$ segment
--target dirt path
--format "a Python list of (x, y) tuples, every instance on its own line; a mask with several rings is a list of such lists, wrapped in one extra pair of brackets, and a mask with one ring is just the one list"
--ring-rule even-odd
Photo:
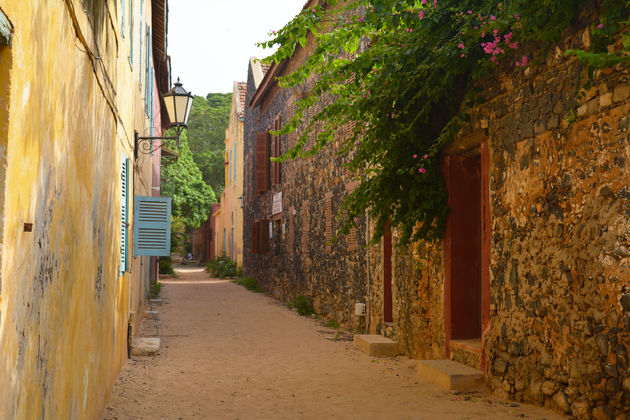
[(331, 341), (332, 332), (310, 318), (301, 317), (268, 297), (250, 292), (230, 282), (210, 278), (199, 267), (178, 270), (179, 278), (163, 280), (163, 305), (155, 308), (160, 311), (157, 323), (147, 319), (143, 322), (142, 336), (154, 335), (157, 329), (162, 340), (160, 356), (130, 359), (123, 368), (103, 417), (107, 419), (429, 419), (502, 419), (513, 418), (554, 419), (562, 417), (541, 408), (504, 402), (478, 395), (470, 397), (451, 395), (415, 375), (415, 362), (406, 358), (374, 359), (354, 349), (351, 342)]

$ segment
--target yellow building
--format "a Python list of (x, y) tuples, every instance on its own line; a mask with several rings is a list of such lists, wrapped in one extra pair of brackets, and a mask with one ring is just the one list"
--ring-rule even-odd
[(0, 0), (0, 196), (1, 261), (0, 276), (0, 419), (98, 419), (108, 399), (110, 389), (127, 355), (128, 334), (138, 324), (149, 289), (151, 258), (133, 256), (134, 195), (150, 196), (159, 193), (159, 154), (134, 156), (134, 135), (161, 135), (162, 115), (158, 93), (167, 91), (169, 82), (166, 31), (167, 6), (165, 0)]
[(243, 255), (243, 211), (242, 207), (243, 183), (243, 155), (244, 151), (243, 134), (245, 99), (247, 84), (240, 82), (234, 82), (231, 111), (228, 127), (226, 131), (225, 148), (225, 188), (221, 196), (219, 209), (211, 216), (215, 218), (215, 236), (216, 256), (225, 256), (236, 262), (238, 267), (242, 267)]

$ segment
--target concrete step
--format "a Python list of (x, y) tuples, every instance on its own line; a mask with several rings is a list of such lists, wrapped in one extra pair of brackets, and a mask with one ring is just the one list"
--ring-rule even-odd
[(394, 356), (399, 353), (398, 347), (396, 342), (380, 335), (356, 334), (353, 338), (354, 346), (360, 350), (371, 356), (381, 357)]
[(419, 360), (417, 370), (419, 375), (425, 379), (429, 380), (441, 386), (447, 391), (467, 392), (470, 391), (483, 391), (485, 388), (485, 377), (481, 371), (454, 361), (448, 360)]
[(135, 337), (132, 342), (131, 350), (130, 352), (131, 356), (149, 356), (157, 354), (160, 348), (160, 338), (156, 337)]
[(162, 300), (161, 298), (157, 298), (155, 299), (150, 299), (150, 303), (153, 305), (162, 305)]

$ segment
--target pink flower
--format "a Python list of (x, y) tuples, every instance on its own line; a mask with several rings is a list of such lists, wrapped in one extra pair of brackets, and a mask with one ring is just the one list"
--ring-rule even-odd
[(463, 43), (460, 43), (458, 46), (458, 48), (463, 49), (465, 48)]
[(601, 22), (596, 28), (598, 29), (602, 29), (604, 26)]
[(470, 15), (473, 13), (472, 10), (468, 10), (467, 14), (468, 13)]
[(362, 21), (364, 17), (362, 16), (361, 16), (358, 21), (359, 23), (362, 22)]
[(515, 14), (514, 17), (516, 20), (520, 20), (520, 15), (519, 14)]
[(427, 4), (427, 0), (422, 0), (421, 3), (422, 5), (426, 5)]
[(310, 151), (310, 147), (306, 147), (306, 151)]
[(424, 168), (419, 168), (418, 171), (421, 175), (422, 174), (426, 173), (426, 169)]
[(516, 61), (515, 65), (516, 67), (520, 67), (521, 65), (520, 61)]
[(414, 153), (413, 158), (416, 159), (418, 155), (416, 153), (415, 155)]
[(424, 15), (424, 11), (423, 13), (422, 9), (419, 13), (419, 18), (422, 19), (423, 19)]
[(462, 58), (464, 58), (465, 57), (465, 53), (463, 53), (459, 56)]
[(485, 36), (485, 32), (481, 32), (481, 37), (484, 38)]
[(424, 160), (425, 158), (425, 161), (428, 157), (428, 156), (426, 153), (423, 157)]
[(434, 0), (434, 4), (433, 2), (434, 6), (437, 6), (437, 0)]
[(315, 7), (314, 9), (313, 7), (312, 12), (315, 13), (316, 11)]
[(528, 60), (527, 56), (523, 56), (522, 59), (522, 66), (526, 66), (528, 61)]
[(490, 15), (490, 19), (491, 21), (495, 21), (496, 19), (496, 18), (493, 14), (491, 17)]

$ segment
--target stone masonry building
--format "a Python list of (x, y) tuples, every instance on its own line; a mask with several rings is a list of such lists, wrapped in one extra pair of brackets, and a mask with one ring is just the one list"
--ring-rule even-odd
[[(317, 312), (352, 329), (364, 329), (393, 338), (404, 353), (418, 359), (453, 359), (481, 370), (492, 393), (511, 399), (538, 403), (578, 418), (616, 419), (630, 417), (630, 173), (627, 162), (630, 157), (630, 74), (622, 67), (596, 71), (592, 86), (578, 105), (574, 122), (567, 117), (586, 75), (585, 65), (563, 53), (570, 48), (589, 48), (589, 26), (571, 28), (560, 43), (546, 55), (532, 47), (525, 53), (542, 61), (525, 69), (501, 68), (493, 79), (482, 82), (487, 102), (472, 111), (471, 121), (444, 151), (442, 164), (451, 211), (443, 240), (419, 243), (406, 249), (391, 247), (397, 236), (395, 231), (373, 247), (365, 248), (366, 221), (361, 219), (352, 235), (328, 242), (338, 227), (334, 217), (346, 192), (353, 188), (331, 143), (315, 157), (278, 164), (269, 163), (269, 157), (283, 153), (296, 142), (293, 136), (274, 137), (267, 133), (288, 120), (299, 91), (281, 90), (273, 79), (298, 67), (314, 45), (298, 48), (290, 60), (272, 66), (257, 89), (250, 67), (245, 118), (245, 163), (244, 270), (262, 283), (268, 292), (285, 301), (302, 293), (312, 298)], [(367, 321), (353, 315), (354, 302), (367, 303)]]

